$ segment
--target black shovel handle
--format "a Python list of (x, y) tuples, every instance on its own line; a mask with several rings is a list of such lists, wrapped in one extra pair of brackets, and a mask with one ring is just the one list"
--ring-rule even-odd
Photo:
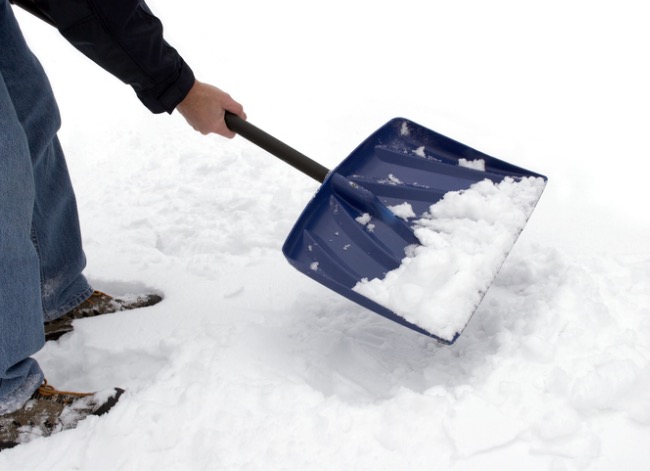
[(282, 160), (321, 183), (322, 183), (329, 172), (327, 168), (323, 166), (262, 130), (236, 115), (230, 112), (226, 111), (225, 116), (225, 121), (228, 128), (232, 131), (236, 133)]

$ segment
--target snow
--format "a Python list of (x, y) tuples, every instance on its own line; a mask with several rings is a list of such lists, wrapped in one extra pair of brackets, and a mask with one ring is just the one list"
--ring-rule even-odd
[[(509, 177), (498, 183), (486, 179), (470, 186), (467, 190), (449, 192), (415, 223), (415, 234), (422, 245), (408, 247), (406, 256), (399, 267), (387, 273), (384, 278), (363, 279), (352, 289), (385, 307), (414, 324), (444, 340), (451, 341), (465, 327), (525, 225), (542, 193), (546, 183), (542, 178), (529, 177), (516, 181)], [(394, 214), (406, 220), (415, 216), (411, 204), (405, 203), (389, 207)]]
[(371, 133), (394, 116), (403, 116), (488, 154), (551, 177), (543, 197), (471, 321), (451, 348), (360, 308), (293, 269), (281, 256), (281, 244), (319, 184), (243, 140), (196, 135), (179, 116), (151, 116), (124, 86), (79, 56), (54, 32), (21, 14), (28, 39), (50, 74), (63, 114), (62, 140), (77, 193), (88, 262), (87, 274), (97, 287), (119, 295), (153, 288), (165, 293), (165, 301), (151, 308), (76, 322), (74, 333), (46, 346), (37, 356), (52, 385), (67, 390), (101, 390), (119, 386), (127, 391), (110, 415), (87, 419), (71, 430), (0, 453), (1, 470), (137, 469), (142, 470), (258, 469), (263, 470), (645, 470), (650, 464), (650, 218), (647, 211), (647, 177), (641, 160), (647, 155), (650, 66), (643, 60), (650, 37), (642, 2), (609, 3), (548, 1), (540, 5), (514, 1), (406, 2), (209, 2), (151, 2), (151, 6), (165, 21), (168, 38), (192, 64), (198, 76), (226, 90), (245, 105), (250, 120), (331, 169)]
[(483, 159), (469, 160), (462, 158), (460, 158), (458, 166), (468, 168), (481, 171), (485, 171), (485, 162)]
[(358, 222), (358, 223), (366, 227), (366, 228), (369, 232), (373, 232), (375, 227), (375, 224), (371, 223), (372, 217), (367, 213), (363, 213), (362, 215), (354, 219)]
[[(402, 182), (396, 177), (392, 174), (389, 174), (387, 179), (383, 180), (381, 180), (382, 183), (386, 183), (396, 185), (402, 184)], [(405, 123), (404, 122), (402, 128), (404, 128)], [(402, 131), (399, 133), (402, 134)]]
[[(417, 155), (421, 157), (426, 157), (425, 146), (420, 146), (422, 147), (419, 147), (413, 152)], [(462, 159), (460, 160), (464, 160), (466, 159)], [(404, 127), (404, 124), (403, 125)]]
[(390, 206), (388, 207), (392, 213), (406, 221), (410, 218), (416, 217), (416, 215), (412, 207), (407, 201), (398, 205)]
[(358, 223), (365, 226), (366, 225), (370, 222), (372, 218), (371, 217), (368, 213), (363, 213), (363, 214), (355, 219)]

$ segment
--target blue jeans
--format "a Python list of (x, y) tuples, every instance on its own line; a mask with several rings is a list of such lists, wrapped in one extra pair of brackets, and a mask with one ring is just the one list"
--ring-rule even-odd
[(85, 262), (81, 241), (76, 203), (64, 157), (56, 135), (60, 125), (60, 115), (48, 81), (42, 68), (27, 46), (7, 0), (0, 0), (0, 414), (8, 413), (21, 407), (43, 381), (43, 374), (36, 361), (29, 357), (44, 346), (43, 322), (59, 317), (89, 298), (92, 291), (82, 272)]

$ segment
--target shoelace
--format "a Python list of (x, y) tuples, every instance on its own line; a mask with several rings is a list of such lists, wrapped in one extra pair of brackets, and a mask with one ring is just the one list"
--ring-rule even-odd
[(56, 396), (64, 396), (81, 397), (85, 397), (93, 395), (93, 393), (83, 393), (75, 392), (61, 391), (56, 389), (52, 386), (48, 384), (47, 380), (45, 379), (42, 385), (37, 389), (36, 393), (44, 398), (48, 399), (53, 398)]
[(95, 290), (85, 302), (86, 302), (92, 305), (92, 304), (96, 304), (100, 302), (105, 302), (114, 300), (113, 299), (113, 297), (107, 294), (97, 290)]

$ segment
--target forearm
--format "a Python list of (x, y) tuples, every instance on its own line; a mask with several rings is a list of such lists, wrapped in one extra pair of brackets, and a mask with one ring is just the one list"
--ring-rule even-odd
[(154, 113), (178, 111), (194, 129), (204, 134), (215, 133), (232, 138), (235, 134), (227, 128), (224, 119), (225, 110), (246, 118), (243, 107), (226, 93), (216, 87), (197, 81), (192, 71), (176, 51), (164, 41), (162, 24), (151, 12), (142, 0), (17, 0), (21, 3), (29, 2), (37, 8), (40, 17), (57, 27), (64, 37), (88, 57), (112, 74), (133, 87), (141, 101)]
[(63, 36), (85, 55), (112, 74), (131, 86), (145, 106), (155, 113), (166, 112), (171, 113), (187, 95), (195, 82), (193, 72), (178, 53), (164, 40), (162, 24), (151, 12), (142, 0), (34, 0), (38, 8), (51, 18)]

